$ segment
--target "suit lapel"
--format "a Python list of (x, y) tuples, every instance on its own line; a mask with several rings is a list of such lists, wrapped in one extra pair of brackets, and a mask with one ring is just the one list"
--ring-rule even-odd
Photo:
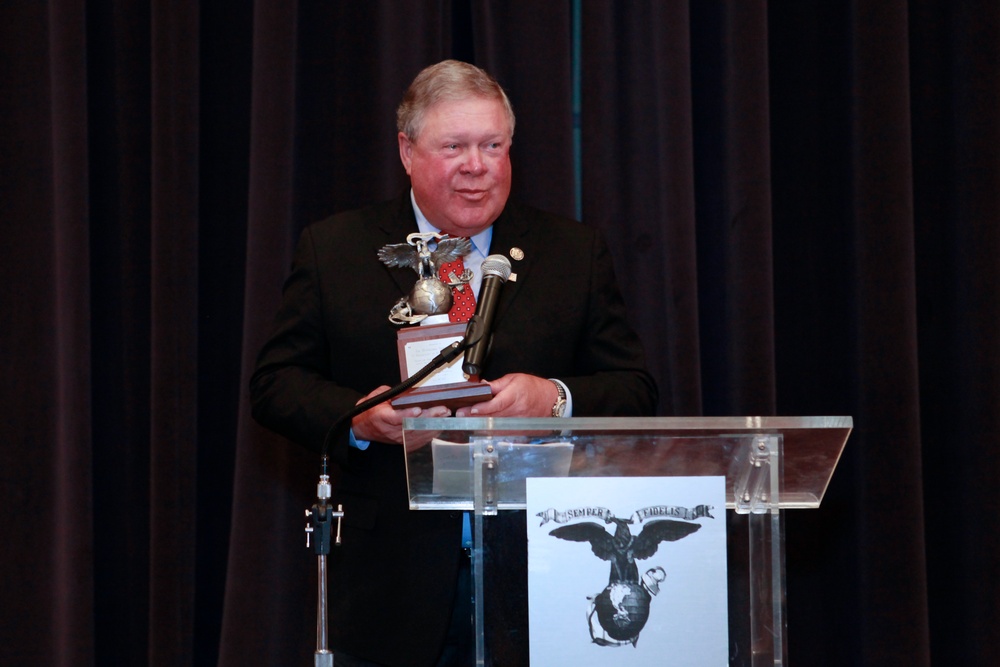
[[(387, 244), (405, 243), (408, 235), (418, 231), (415, 217), (409, 195), (409, 190), (402, 195), (389, 203), (389, 215), (379, 216), (378, 224), (382, 234), (372, 251), (376, 253), (380, 248)], [(417, 276), (411, 269), (393, 268), (383, 265), (383, 269), (388, 273), (399, 288), (402, 294), (408, 294), (412, 288)]]
[(516, 206), (509, 204), (494, 225), (493, 237), (491, 243), (490, 254), (499, 254), (511, 261), (512, 274), (503, 287), (495, 316), (495, 322), (499, 322), (515, 301), (522, 287), (536, 268), (536, 258), (540, 256), (534, 239), (538, 236), (532, 230), (527, 220)]

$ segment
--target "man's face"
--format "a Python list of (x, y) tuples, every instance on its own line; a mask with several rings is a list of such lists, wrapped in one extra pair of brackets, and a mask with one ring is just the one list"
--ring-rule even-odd
[(417, 205), (431, 223), (445, 233), (455, 236), (472, 236), (485, 229), (495, 221), (505, 206), (511, 188), (510, 129), (502, 103), (489, 99), (472, 97), (463, 100), (439, 102), (427, 110), (417, 141), (411, 141), (401, 132), (398, 137), (401, 160), (410, 178)]

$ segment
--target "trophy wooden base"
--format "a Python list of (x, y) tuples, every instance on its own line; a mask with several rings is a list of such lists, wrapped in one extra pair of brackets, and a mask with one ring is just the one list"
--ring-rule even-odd
[(488, 401), (492, 396), (491, 388), (486, 382), (475, 383), (467, 382), (426, 387), (419, 387), (411, 390), (392, 400), (391, 405), (396, 408), (419, 407), (423, 408), (442, 405), (455, 409), (462, 406)]
[[(394, 408), (416, 407), (427, 407), (443, 405), (453, 409), (463, 406), (486, 401), (493, 397), (488, 383), (466, 377), (461, 370), (462, 357), (458, 357), (449, 365), (434, 373), (418, 385), (390, 402)], [(443, 324), (411, 327), (400, 330), (397, 335), (397, 345), (401, 376), (404, 380), (420, 370), (443, 349), (455, 341), (463, 339), (467, 325), (463, 323), (447, 323)]]

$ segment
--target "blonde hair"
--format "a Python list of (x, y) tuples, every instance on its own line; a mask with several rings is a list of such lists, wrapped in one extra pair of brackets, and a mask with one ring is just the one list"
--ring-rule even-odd
[(495, 100), (501, 103), (508, 120), (511, 138), (514, 132), (515, 118), (512, 106), (504, 90), (490, 74), (471, 64), (454, 60), (445, 60), (422, 70), (409, 86), (397, 111), (397, 129), (414, 142), (422, 128), (425, 114), (432, 106), (442, 101), (455, 101), (476, 97)]

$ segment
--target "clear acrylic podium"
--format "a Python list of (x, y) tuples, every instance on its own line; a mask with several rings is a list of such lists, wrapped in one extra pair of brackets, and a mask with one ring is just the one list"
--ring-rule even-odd
[[(473, 532), (473, 574), (477, 665), (527, 664), (527, 605), (525, 544), (515, 533), (524, 526), (526, 476), (627, 477), (725, 476), (729, 626), (729, 665), (753, 667), (787, 665), (785, 599), (783, 509), (818, 508), (854, 423), (850, 417), (702, 417), (684, 418), (406, 419), (404, 427), (409, 499), (411, 510), (465, 510), (471, 512)], [(504, 577), (504, 589), (490, 590), (491, 573), (502, 567), (515, 573)], [(506, 523), (506, 532), (492, 529)]]

